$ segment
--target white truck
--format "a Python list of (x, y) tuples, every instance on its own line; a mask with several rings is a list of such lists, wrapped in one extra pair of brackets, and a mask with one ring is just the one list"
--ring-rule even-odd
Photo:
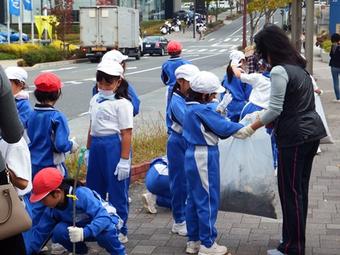
[(139, 31), (139, 13), (137, 9), (114, 6), (98, 6), (94, 7), (80, 7), (80, 46), (82, 51), (84, 52), (91, 62), (99, 62), (105, 53), (113, 49), (118, 49), (124, 54), (139, 59), (141, 55), (141, 51)]

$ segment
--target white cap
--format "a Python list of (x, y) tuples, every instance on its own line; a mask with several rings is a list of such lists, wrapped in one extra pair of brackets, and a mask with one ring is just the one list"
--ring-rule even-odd
[(124, 70), (123, 68), (118, 62), (110, 60), (104, 60), (100, 62), (97, 67), (97, 71), (101, 71), (107, 74), (114, 76), (123, 76)]
[(180, 79), (183, 78), (183, 79), (188, 81), (191, 82), (194, 77), (199, 71), (198, 67), (194, 65), (190, 64), (186, 64), (179, 66), (175, 71), (175, 73), (176, 79)]
[(28, 75), (27, 73), (23, 68), (15, 66), (12, 66), (5, 69), (6, 76), (7, 74), (8, 79), (13, 80), (18, 80), (24, 83), (26, 83), (27, 77), (28, 79)]
[(127, 55), (123, 55), (119, 50), (113, 50), (109, 51), (103, 55), (102, 60), (102, 61), (107, 60), (115, 61), (121, 64), (124, 61), (128, 59), (128, 57)]
[(239, 63), (242, 59), (245, 60), (245, 54), (243, 52), (235, 50), (232, 50), (230, 53), (229, 57), (231, 61)]
[(220, 81), (218, 77), (214, 74), (210, 72), (206, 71), (200, 71), (193, 79), (190, 84), (191, 89), (196, 92), (206, 94), (218, 93), (222, 93), (225, 92), (225, 88), (222, 86)]

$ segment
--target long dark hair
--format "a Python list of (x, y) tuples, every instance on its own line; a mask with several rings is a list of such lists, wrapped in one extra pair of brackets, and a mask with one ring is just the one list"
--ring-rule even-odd
[(229, 62), (229, 66), (228, 64), (226, 72), (227, 74), (228, 83), (231, 83), (234, 76), (234, 73), (231, 66), (231, 59)]
[(269, 61), (272, 66), (288, 64), (293, 65), (297, 65), (303, 68), (307, 67), (306, 66), (306, 61), (294, 47), (285, 33), (282, 29), (275, 25), (268, 25), (261, 30), (258, 34), (256, 34), (254, 39), (256, 46), (256, 50), (259, 55), (266, 60)]
[(121, 81), (120, 85), (117, 89), (115, 93), (115, 98), (118, 99), (124, 98), (130, 101), (131, 101), (131, 99), (128, 94), (128, 86), (129, 86), (127, 81), (119, 76), (115, 76), (107, 74), (106, 73), (101, 71), (97, 71), (96, 76), (96, 81), (99, 82), (103, 81), (104, 80), (108, 83), (112, 83), (117, 80), (121, 79)]

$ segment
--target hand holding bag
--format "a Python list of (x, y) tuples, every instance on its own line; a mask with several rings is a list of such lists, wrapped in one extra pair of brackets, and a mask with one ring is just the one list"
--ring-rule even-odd
[(32, 221), (25, 208), (15, 189), (11, 183), (8, 184), (0, 185), (0, 240), (2, 240), (28, 230), (32, 225)]

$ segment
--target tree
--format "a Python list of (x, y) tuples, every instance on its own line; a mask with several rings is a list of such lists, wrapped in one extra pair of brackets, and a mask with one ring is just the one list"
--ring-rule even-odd
[(55, 0), (55, 4), (54, 8), (51, 9), (51, 14), (56, 16), (58, 18), (59, 26), (56, 26), (56, 33), (60, 40), (65, 41), (65, 36), (66, 34), (71, 32), (73, 19), (72, 17), (73, 5), (73, 0)]
[(254, 33), (257, 27), (260, 20), (264, 15), (265, 19), (265, 24), (268, 24), (270, 21), (270, 19), (277, 9), (285, 6), (291, 2), (291, 0), (252, 0), (248, 2), (247, 6), (247, 10), (249, 14), (250, 18), (250, 41), (252, 45), (253, 41)]

